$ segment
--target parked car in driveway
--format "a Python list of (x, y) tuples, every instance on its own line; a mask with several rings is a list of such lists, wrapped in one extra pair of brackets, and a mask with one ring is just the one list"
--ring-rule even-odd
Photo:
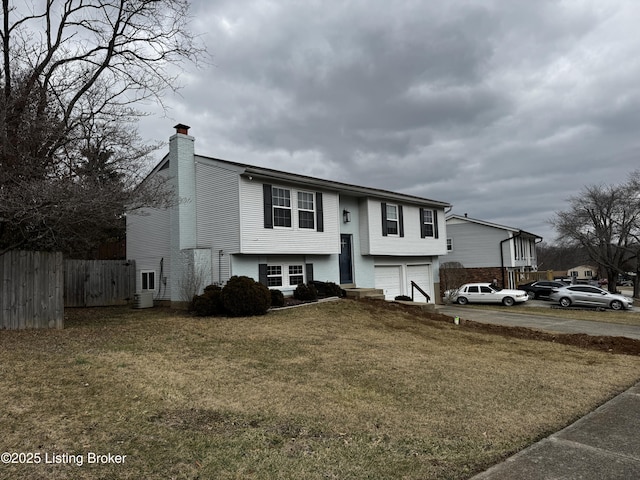
[(570, 285), (565, 287), (555, 288), (550, 295), (550, 299), (564, 307), (568, 307), (572, 305), (581, 306), (605, 307), (615, 310), (628, 309), (633, 306), (633, 300), (620, 294), (614, 294), (595, 286), (585, 285)]
[(501, 303), (506, 306), (511, 306), (517, 303), (526, 302), (529, 298), (526, 292), (522, 290), (506, 289), (498, 290), (492, 287), (490, 283), (469, 283), (463, 285), (457, 289), (445, 291), (445, 301), (450, 300), (459, 304), (464, 305), (468, 303)]
[(535, 281), (523, 284), (518, 286), (518, 289), (526, 291), (528, 294), (530, 299), (544, 298), (548, 298), (553, 288), (558, 288), (569, 285), (568, 284), (560, 281), (552, 281), (543, 280), (539, 281)]

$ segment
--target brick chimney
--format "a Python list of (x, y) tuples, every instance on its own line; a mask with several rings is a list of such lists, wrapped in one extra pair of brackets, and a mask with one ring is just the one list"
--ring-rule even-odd
[(176, 129), (176, 133), (181, 134), (188, 135), (188, 131), (190, 127), (186, 125), (182, 124), (178, 124), (173, 127)]

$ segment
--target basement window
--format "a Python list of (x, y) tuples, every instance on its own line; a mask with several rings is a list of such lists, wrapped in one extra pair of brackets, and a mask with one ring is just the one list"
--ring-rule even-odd
[(141, 271), (141, 291), (155, 291), (155, 271)]

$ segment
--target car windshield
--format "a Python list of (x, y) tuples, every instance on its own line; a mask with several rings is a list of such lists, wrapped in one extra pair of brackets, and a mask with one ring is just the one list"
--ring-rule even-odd
[(499, 291), (500, 290), (490, 285), (487, 287), (482, 287), (484, 288), (488, 288), (492, 291), (490, 292), (494, 292), (494, 293)]

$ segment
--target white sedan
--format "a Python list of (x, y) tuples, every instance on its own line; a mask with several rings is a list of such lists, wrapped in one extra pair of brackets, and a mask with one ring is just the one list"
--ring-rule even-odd
[(526, 302), (529, 298), (527, 292), (522, 290), (508, 289), (498, 290), (492, 287), (490, 283), (468, 283), (454, 290), (449, 290), (445, 292), (445, 300), (456, 302), (461, 305), (469, 303), (501, 303), (506, 306), (511, 306), (517, 303)]

